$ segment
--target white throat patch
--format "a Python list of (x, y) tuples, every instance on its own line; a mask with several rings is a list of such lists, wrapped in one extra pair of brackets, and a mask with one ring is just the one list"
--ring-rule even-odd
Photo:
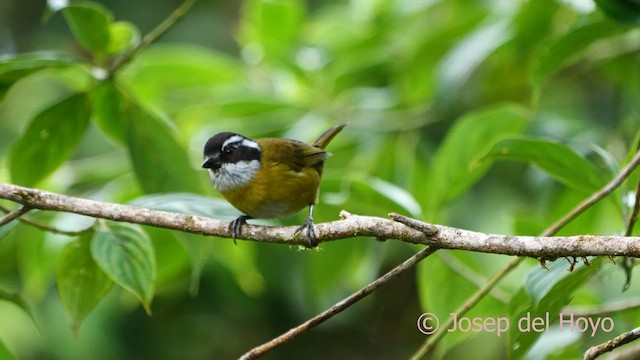
[[(229, 191), (246, 185), (253, 179), (262, 166), (259, 160), (252, 160), (248, 161), (244, 160), (236, 163), (225, 163), (216, 171), (208, 169), (209, 174), (216, 189), (221, 192)], [(240, 139), (236, 139), (237, 142)]]

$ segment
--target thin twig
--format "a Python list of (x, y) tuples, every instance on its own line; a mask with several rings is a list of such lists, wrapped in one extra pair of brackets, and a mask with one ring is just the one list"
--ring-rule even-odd
[(640, 211), (640, 178), (636, 186), (635, 195), (635, 199), (633, 207), (632, 212), (628, 220), (625, 233), (625, 236), (631, 236), (633, 232), (634, 227), (638, 219), (638, 215)]
[(2, 217), (0, 219), (0, 226), (2, 226), (18, 218), (26, 213), (31, 210), (31, 208), (25, 205), (21, 205), (21, 206), (14, 210), (7, 213)]
[(169, 16), (150, 32), (144, 36), (142, 40), (134, 47), (127, 52), (113, 64), (109, 70), (109, 74), (114, 74), (121, 68), (132, 60), (136, 54), (157, 40), (163, 35), (178, 21), (187, 14), (191, 7), (195, 4), (196, 0), (185, 0), (181, 5), (172, 12)]
[(606, 342), (592, 347), (587, 350), (584, 354), (584, 360), (590, 360), (595, 359), (604, 353), (609, 352), (621, 346), (640, 338), (640, 327), (639, 327), (632, 330), (622, 334)]
[(396, 278), (405, 271), (413, 267), (419, 262), (436, 251), (437, 247), (427, 247), (414, 255), (382, 276), (358, 291), (337, 303), (330, 308), (266, 343), (252, 349), (239, 358), (245, 360), (258, 358), (274, 348), (289, 341), (304, 332), (320, 324), (351, 306), (368, 295), (381, 286), (391, 281)]
[[(21, 216), (18, 220), (22, 223), (27, 224), (37, 229), (55, 234), (68, 236), (73, 237), (81, 235), (91, 230), (92, 227), (76, 231), (72, 231), (59, 229), (39, 222), (27, 216)], [(1, 205), (0, 206), (0, 212), (9, 213), (10, 211), (9, 209)]]
[[(540, 236), (553, 236), (562, 228), (591, 206), (604, 198), (621, 185), (626, 178), (640, 165), (640, 152), (638, 152), (621, 172), (608, 183), (591, 196), (576, 206), (551, 226), (544, 231)], [(467, 311), (475, 306), (487, 294), (505, 277), (522, 262), (524, 258), (523, 257), (511, 260), (504, 268), (500, 270), (496, 276), (482, 288), (478, 289), (461, 307), (457, 312), (458, 316), (464, 315)], [(419, 359), (425, 356), (446, 334), (445, 330), (448, 326), (442, 326), (436, 333), (425, 340), (420, 348), (412, 355), (412, 359)]]
[[(628, 220), (625, 233), (625, 236), (632, 236), (633, 230), (638, 218), (638, 214), (640, 210), (640, 179), (636, 185), (635, 194), (635, 198), (633, 207), (632, 212)], [(627, 290), (630, 287), (632, 278), (634, 258), (632, 257), (624, 257), (621, 264), (626, 276), (626, 280), (623, 288), (623, 292)]]
[(593, 205), (608, 195), (621, 185), (624, 180), (640, 165), (640, 152), (638, 152), (621, 172), (607, 184), (575, 207), (542, 233), (542, 236), (550, 236), (555, 234), (563, 227)]

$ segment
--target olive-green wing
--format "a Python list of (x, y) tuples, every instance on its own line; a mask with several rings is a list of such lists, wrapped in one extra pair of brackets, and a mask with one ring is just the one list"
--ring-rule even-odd
[(294, 171), (301, 171), (305, 168), (317, 166), (330, 155), (325, 150), (299, 141), (294, 140), (270, 138), (257, 139), (262, 149), (262, 161), (273, 163), (285, 164)]

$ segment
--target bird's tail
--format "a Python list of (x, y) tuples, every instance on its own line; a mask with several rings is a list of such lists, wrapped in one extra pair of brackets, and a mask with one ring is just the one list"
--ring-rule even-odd
[(347, 126), (347, 124), (341, 124), (333, 127), (327, 130), (316, 139), (311, 145), (319, 148), (324, 149), (331, 141), (343, 128)]

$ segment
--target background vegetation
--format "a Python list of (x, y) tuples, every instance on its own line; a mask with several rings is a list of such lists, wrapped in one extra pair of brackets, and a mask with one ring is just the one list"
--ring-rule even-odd
[[(349, 126), (331, 145), (315, 222), (335, 220), (340, 209), (380, 217), (394, 211), (433, 222), (479, 231), (536, 235), (611, 178), (637, 149), (640, 114), (640, 40), (638, 8), (634, 1), (572, 1), (292, 0), (200, 1), (158, 41), (139, 51), (131, 50), (181, 3), (174, 1), (114, 1), (70, 3), (9, 0), (0, 4), (0, 176), (2, 181), (83, 197), (232, 219), (236, 214), (211, 187), (206, 173), (199, 168), (203, 143), (216, 131), (231, 130), (253, 137), (280, 136), (309, 141), (330, 125), (349, 121)], [(353, 292), (417, 251), (416, 246), (363, 238), (326, 244), (318, 251), (209, 238), (156, 229), (102, 224), (78, 237), (59, 234), (16, 221), (0, 228), (0, 358), (40, 359), (183, 358), (232, 358), (301, 322)], [(442, 250), (421, 263), (412, 276), (404, 276), (327, 323), (275, 351), (270, 357), (406, 358), (426, 339), (416, 328), (416, 320), (425, 310), (445, 318), (509, 261), (509, 257)], [(526, 312), (555, 314), (565, 306), (601, 307), (622, 301), (638, 303), (640, 288), (634, 281), (624, 293), (625, 272), (606, 258), (568, 274), (565, 260), (555, 261), (547, 272), (534, 260), (527, 260), (468, 314), (472, 316), (516, 318)], [(539, 334), (450, 333), (432, 356), (450, 358), (578, 358), (586, 348), (638, 326), (640, 311), (614, 312), (615, 332), (590, 334), (552, 331)], [(566, 227), (562, 234), (624, 233), (639, 175), (635, 174), (619, 190)], [(127, 239), (145, 254), (139, 287), (130, 284), (115, 272), (121, 264), (109, 264), (95, 238), (109, 234)], [(91, 225), (92, 220), (70, 214), (30, 213), (31, 220), (64, 231), (79, 231)], [(77, 268), (93, 268), (92, 282), (77, 293)], [(301, 224), (305, 214), (276, 223)]]

